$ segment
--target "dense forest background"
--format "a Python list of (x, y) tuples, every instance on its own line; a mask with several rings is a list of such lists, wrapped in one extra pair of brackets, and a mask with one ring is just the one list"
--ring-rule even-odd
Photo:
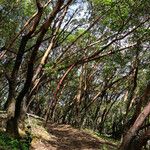
[(122, 141), (119, 149), (125, 150), (130, 149), (140, 149), (144, 146), (148, 148), (148, 141), (150, 138), (150, 58), (150, 18), (149, 14), (150, 10), (150, 5), (149, 0), (48, 0), (0, 0), (0, 108), (7, 111), (7, 119), (6, 132), (12, 136), (19, 138), (18, 127), (19, 123), (24, 121), (26, 113), (32, 113), (45, 119), (45, 126), (49, 120), (53, 123), (65, 124), (69, 124), (77, 128), (88, 128), (100, 133)]

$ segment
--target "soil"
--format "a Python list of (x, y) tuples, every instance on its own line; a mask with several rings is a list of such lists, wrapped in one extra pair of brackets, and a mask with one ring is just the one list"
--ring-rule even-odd
[(32, 142), (32, 146), (31, 150), (113, 150), (117, 149), (116, 145), (106, 141), (93, 135), (82, 130), (76, 129), (72, 127), (69, 125), (61, 125), (51, 124), (53, 125), (48, 125), (48, 127), (46, 129), (50, 137), (45, 139), (41, 138), (34, 138)]

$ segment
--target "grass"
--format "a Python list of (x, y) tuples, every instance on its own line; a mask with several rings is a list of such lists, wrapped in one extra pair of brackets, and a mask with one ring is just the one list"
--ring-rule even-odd
[[(101, 134), (100, 134), (97, 132), (95, 132), (89, 129), (84, 129), (82, 130), (92, 135), (93, 136), (94, 136), (100, 139), (100, 141), (101, 141), (106, 144), (103, 144), (102, 150), (110, 150), (110, 149), (109, 145), (112, 144), (110, 145), (114, 145), (114, 149), (116, 149), (117, 145), (121, 144), (120, 143), (120, 141), (113, 139), (105, 135)], [(113, 150), (113, 147), (112, 148)]]

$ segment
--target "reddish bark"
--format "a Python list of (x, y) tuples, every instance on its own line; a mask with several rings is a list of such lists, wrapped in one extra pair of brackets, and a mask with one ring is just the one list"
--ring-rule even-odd
[(131, 142), (136, 135), (136, 134), (142, 125), (145, 120), (150, 114), (150, 101), (144, 108), (142, 112), (141, 112), (136, 120), (133, 125), (126, 134), (123, 139), (123, 141), (119, 149), (121, 150), (125, 150), (129, 149)]

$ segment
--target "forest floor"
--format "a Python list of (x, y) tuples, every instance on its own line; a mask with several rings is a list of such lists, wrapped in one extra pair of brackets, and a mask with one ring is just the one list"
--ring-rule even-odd
[(31, 150), (113, 150), (117, 149), (117, 145), (114, 143), (99, 137), (87, 131), (83, 130), (76, 129), (74, 128), (69, 125), (63, 125), (51, 124), (49, 123), (46, 128), (45, 128), (38, 123), (37, 124), (36, 120), (32, 120), (32, 131), (33, 139), (31, 145)]

